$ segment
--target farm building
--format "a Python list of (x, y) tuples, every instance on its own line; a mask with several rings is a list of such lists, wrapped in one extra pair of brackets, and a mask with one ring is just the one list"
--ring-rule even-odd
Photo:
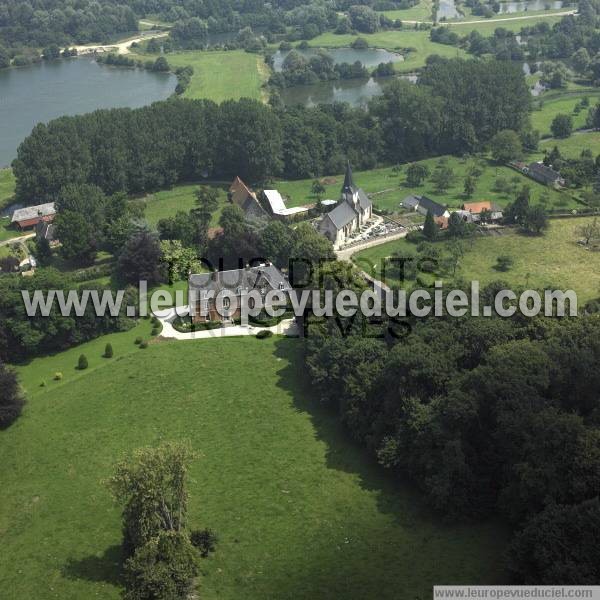
[(54, 218), (56, 214), (55, 203), (48, 203), (45, 204), (18, 209), (14, 211), (10, 224), (14, 224), (21, 229), (28, 229), (36, 227), (41, 222), (51, 222)]
[(471, 216), (470, 222), (478, 222), (482, 220), (482, 214), (485, 221), (499, 221), (504, 217), (501, 208), (496, 203), (489, 201), (481, 201), (479, 202), (465, 203), (462, 208), (463, 211)]

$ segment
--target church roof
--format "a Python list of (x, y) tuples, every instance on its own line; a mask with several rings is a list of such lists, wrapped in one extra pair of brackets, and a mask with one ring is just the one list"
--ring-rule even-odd
[(342, 193), (352, 193), (355, 191), (355, 187), (353, 177), (352, 169), (349, 160), (347, 164), (343, 188)]
[(356, 211), (348, 202), (344, 201), (339, 204), (331, 211), (327, 215), (331, 220), (338, 231), (358, 217)]

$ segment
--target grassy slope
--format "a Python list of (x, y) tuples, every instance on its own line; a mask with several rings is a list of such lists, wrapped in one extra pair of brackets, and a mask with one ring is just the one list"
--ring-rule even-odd
[(585, 95), (590, 99), (590, 106), (594, 106), (600, 96), (597, 92), (596, 94), (574, 95), (570, 95), (567, 97), (561, 97), (546, 100), (542, 98), (542, 108), (534, 110), (531, 114), (531, 119), (533, 128), (538, 130), (543, 135), (551, 135), (551, 124), (553, 119), (559, 114), (566, 114), (572, 116), (575, 129), (583, 128), (585, 125), (588, 109), (584, 108), (576, 115), (573, 110)]
[(422, 0), (417, 4), (411, 8), (400, 10), (396, 10), (382, 11), (382, 13), (391, 19), (425, 21), (430, 21), (432, 14), (432, 0)]
[[(436, 43), (430, 41), (428, 31), (418, 31), (406, 29), (401, 31), (384, 31), (373, 34), (361, 34), (360, 37), (366, 39), (371, 47), (382, 48), (398, 51), (407, 48), (413, 49), (405, 58), (404, 62), (395, 64), (398, 71), (411, 71), (424, 66), (427, 56), (434, 54), (446, 57), (467, 56), (464, 51), (455, 47)], [(350, 34), (340, 35), (328, 32), (310, 40), (309, 45), (315, 47), (348, 47), (358, 37)]]
[[(463, 259), (460, 274), (466, 281), (477, 280), (483, 285), (495, 280), (505, 280), (511, 285), (522, 285), (529, 284), (536, 287), (555, 287), (560, 286), (564, 289), (574, 289), (578, 294), (580, 303), (599, 296), (600, 253), (589, 253), (575, 242), (581, 237), (576, 229), (589, 219), (579, 219), (552, 220), (549, 231), (542, 237), (531, 237), (512, 232), (496, 237), (481, 237), (467, 244), (467, 253)], [(367, 271), (376, 274), (380, 272), (382, 259), (404, 249), (408, 252), (407, 256), (414, 254), (414, 246), (403, 239), (360, 252), (355, 258), (358, 265)], [(509, 272), (503, 273), (498, 272), (493, 268), (499, 255), (509, 255), (515, 260), (514, 266)]]
[[(461, 22), (453, 22), (451, 26), (452, 30), (461, 35), (465, 35), (475, 30), (485, 36), (492, 36), (496, 28), (503, 28), (517, 33), (524, 27), (531, 27), (540, 22), (545, 22), (551, 27), (563, 18), (559, 16), (544, 16), (541, 14), (535, 18), (529, 18), (511, 19), (512, 15), (508, 15), (505, 17), (500, 17), (487, 20), (483, 23), (475, 23), (467, 21)], [(480, 18), (473, 18), (472, 21), (483, 20)]]
[(12, 169), (0, 169), (0, 208), (8, 204), (12, 198), (15, 192), (15, 178)]
[[(210, 526), (220, 534), (217, 555), (204, 563), (201, 594), (204, 599), (367, 598), (377, 590), (378, 599), (428, 597), (433, 582), (491, 583), (501, 580), (501, 559), (507, 533), (496, 524), (442, 525), (421, 507), (420, 498), (407, 488), (393, 484), (387, 475), (365, 458), (364, 451), (349, 444), (333, 416), (326, 413), (302, 386), (303, 366), (297, 340), (244, 338), (159, 344), (121, 359), (124, 349), (117, 345), (112, 361), (93, 357), (104, 345), (100, 339), (95, 352), (85, 349), (92, 366), (102, 360), (106, 366), (84, 373), (58, 386), (35, 389), (23, 416), (10, 430), (1, 433), (0, 531), (3, 535), (0, 581), (6, 600), (34, 597), (70, 599), (119, 597), (119, 582), (115, 575), (119, 556), (120, 516), (101, 483), (118, 457), (132, 449), (166, 439), (190, 439), (200, 456), (191, 473), (191, 521), (194, 526)], [(55, 370), (62, 357), (39, 360), (19, 370), (27, 388), (35, 387), (42, 372)], [(73, 364), (81, 349), (70, 350), (64, 369)]]
[[(141, 203), (145, 206), (144, 213), (146, 219), (151, 226), (156, 226), (159, 220), (173, 216), (179, 211), (188, 212), (196, 206), (196, 201), (195, 192), (198, 188), (200, 184), (176, 186), (172, 189), (154, 193), (140, 200), (133, 200), (134, 203)], [(224, 206), (226, 201), (226, 191), (224, 186), (215, 186), (219, 193), (219, 198), (222, 204), (213, 215), (213, 226), (217, 226), (220, 215), (222, 206)]]
[(584, 149), (590, 149), (595, 158), (600, 152), (600, 132), (585, 132), (587, 133), (575, 134), (566, 139), (556, 140), (543, 140), (539, 146), (542, 151), (546, 149), (550, 150), (556, 145), (560, 149), (562, 155), (569, 158), (578, 158)]
[[(475, 159), (461, 159), (447, 156), (449, 166), (453, 169), (456, 176), (454, 184), (447, 192), (441, 193), (436, 192), (433, 185), (429, 182), (418, 188), (410, 188), (406, 186), (406, 165), (402, 166), (402, 171), (399, 175), (393, 172), (392, 168), (375, 169), (370, 171), (355, 173), (355, 182), (370, 194), (392, 189), (391, 191), (373, 197), (374, 204), (379, 207), (393, 210), (397, 209), (403, 198), (412, 193), (424, 194), (451, 207), (458, 207), (467, 201), (463, 193), (465, 175)], [(531, 186), (533, 202), (537, 202), (544, 193), (549, 199), (548, 208), (567, 206), (577, 206), (569, 196), (545, 187), (509, 168), (497, 166), (490, 161), (483, 159), (481, 163), (484, 172), (479, 179), (476, 191), (470, 201), (485, 200), (493, 200), (504, 206), (514, 198), (493, 191), (496, 175), (508, 179), (519, 177), (519, 185), (526, 184)], [(285, 195), (291, 198), (289, 205), (293, 206), (315, 201), (311, 191), (312, 180), (300, 180), (302, 181), (278, 182), (274, 185)], [(325, 198), (337, 199), (343, 182), (343, 175), (325, 179), (326, 187)], [(439, 159), (429, 159), (421, 162), (428, 165), (432, 172)]]
[[(175, 67), (190, 65), (195, 69), (191, 84), (183, 96), (189, 98), (204, 98), (212, 100), (218, 103), (231, 99), (237, 100), (242, 97), (261, 99), (262, 95), (261, 87), (265, 79), (265, 74), (262, 66), (263, 60), (261, 56), (240, 51), (194, 51), (173, 53), (166, 56), (170, 64)], [(144, 55), (139, 58), (146, 59), (152, 55)]]

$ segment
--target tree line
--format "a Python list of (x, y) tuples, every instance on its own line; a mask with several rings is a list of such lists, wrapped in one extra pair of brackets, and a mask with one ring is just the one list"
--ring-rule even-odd
[(342, 171), (347, 158), (359, 169), (369, 169), (380, 163), (404, 162), (438, 154), (471, 152), (481, 148), (500, 130), (523, 131), (528, 125), (530, 96), (519, 66), (499, 61), (449, 59), (430, 58), (417, 86), (400, 81), (392, 82), (381, 98), (374, 99), (366, 111), (343, 104), (305, 108), (268, 107), (247, 98), (217, 105), (210, 101), (173, 99), (135, 110), (125, 109), (103, 110), (82, 116), (64, 117), (36, 127), (20, 146), (13, 166), (17, 181), (16, 195), (18, 201), (28, 204), (54, 200), (64, 186), (73, 183), (90, 183), (110, 194), (121, 191), (132, 194), (168, 187), (180, 181), (229, 178), (238, 175), (253, 182), (265, 181), (274, 176), (284, 176), (291, 179), (313, 177)]

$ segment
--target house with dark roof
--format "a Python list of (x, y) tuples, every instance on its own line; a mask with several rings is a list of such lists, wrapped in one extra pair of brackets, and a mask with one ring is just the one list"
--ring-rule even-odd
[(251, 221), (259, 221), (269, 219), (269, 215), (262, 206), (259, 201), (256, 194), (237, 176), (229, 188), (228, 198), (230, 202), (239, 206), (242, 210), (246, 218)]
[(361, 228), (372, 218), (373, 211), (372, 203), (366, 193), (354, 183), (352, 170), (349, 161), (348, 163), (340, 200), (331, 211), (326, 214), (318, 224), (318, 231), (332, 242), (336, 250), (347, 243), (350, 237), (359, 232)]
[[(256, 267), (249, 267), (242, 269), (196, 274), (190, 275), (188, 283), (190, 313), (193, 323), (208, 322), (212, 321), (231, 322), (241, 317), (241, 297), (252, 291), (257, 291), (260, 295), (264, 306), (268, 306), (267, 294), (272, 291), (282, 292), (286, 297), (292, 288), (288, 281), (281, 271), (271, 264), (263, 264)], [(222, 307), (218, 306), (218, 294), (223, 294)], [(235, 295), (235, 301), (230, 300)]]
[(525, 173), (534, 180), (545, 185), (556, 186), (565, 186), (565, 180), (561, 176), (559, 172), (541, 162), (533, 162), (526, 168)]
[(410, 195), (403, 200), (401, 204), (404, 208), (418, 212), (423, 215), (426, 216), (429, 211), (432, 214), (436, 223), (442, 227), (447, 226), (448, 219), (450, 215), (448, 208), (425, 196), (415, 195)]

